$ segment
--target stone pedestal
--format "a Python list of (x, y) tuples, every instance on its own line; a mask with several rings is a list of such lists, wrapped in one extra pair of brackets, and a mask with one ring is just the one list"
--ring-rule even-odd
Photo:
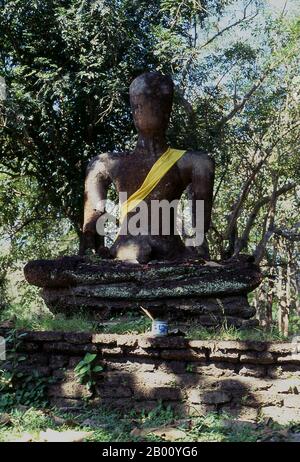
[(29, 262), (24, 269), (25, 277), (29, 283), (43, 288), (41, 294), (51, 311), (72, 314), (77, 310), (82, 309), (98, 314), (104, 318), (114, 313), (129, 310), (139, 310), (141, 306), (148, 309), (156, 318), (166, 318), (170, 320), (196, 321), (200, 324), (207, 326), (221, 325), (226, 319), (227, 325), (246, 327), (257, 323), (252, 319), (256, 311), (248, 305), (247, 295), (261, 283), (261, 274), (259, 268), (246, 257), (241, 260), (203, 263), (199, 261), (173, 262), (153, 262), (146, 265), (126, 263), (114, 260), (102, 260), (97, 257), (62, 257), (55, 260), (38, 260)]

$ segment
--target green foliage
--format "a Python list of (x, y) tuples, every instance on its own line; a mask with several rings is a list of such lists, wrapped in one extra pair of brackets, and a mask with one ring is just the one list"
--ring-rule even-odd
[(194, 371), (194, 365), (190, 363), (191, 364), (187, 364), (186, 367), (186, 372), (191, 373)]
[(86, 353), (85, 357), (78, 363), (74, 370), (76, 376), (80, 383), (86, 385), (87, 389), (92, 392), (96, 384), (96, 377), (98, 373), (103, 371), (103, 367), (101, 365), (95, 364), (97, 358), (97, 354)]
[[(167, 141), (175, 147), (208, 151), (217, 161), (212, 227), (208, 236), (212, 258), (226, 258), (242, 252), (250, 253), (274, 268), (285, 265), (288, 239), (278, 245), (277, 229), (293, 229), (298, 221), (299, 199), (299, 44), (300, 28), (299, 13), (289, 4), (283, 13), (262, 1), (238, 2), (218, 0), (194, 1), (156, 0), (151, 3), (139, 0), (97, 0), (93, 2), (48, 0), (25, 3), (21, 0), (6, 0), (0, 12), (0, 32), (2, 39), (0, 51), (0, 77), (4, 77), (7, 85), (7, 99), (0, 102), (0, 220), (0, 285), (1, 305), (9, 302), (7, 282), (26, 260), (33, 258), (46, 258), (77, 253), (83, 206), (83, 185), (86, 166), (91, 157), (109, 150), (132, 149), (136, 140), (129, 104), (128, 87), (134, 77), (142, 72), (156, 69), (171, 75), (175, 83), (174, 107)], [(24, 296), (18, 302), (30, 310), (30, 300), (40, 301), (34, 293), (24, 293), (24, 287), (18, 289)], [(291, 252), (295, 266), (299, 261), (299, 243), (294, 240)], [(298, 313), (293, 289), (292, 317)], [(280, 193), (280, 188), (290, 184), (292, 188)], [(273, 191), (279, 194), (275, 201), (271, 200)], [(275, 277), (279, 280), (279, 272), (275, 268)]]
[(228, 419), (225, 414), (209, 413), (207, 415), (197, 418), (190, 433), (192, 440), (197, 441), (212, 441), (243, 442), (256, 442), (261, 436), (263, 428), (255, 428), (249, 423), (245, 422), (244, 425), (235, 425), (231, 420), (231, 425), (226, 425), (226, 419)]
[(0, 374), (0, 410), (9, 410), (19, 405), (38, 407), (45, 407), (47, 403), (46, 392), (47, 385), (54, 380), (40, 376), (37, 371), (27, 372), (22, 372), (22, 364), (28, 358), (17, 353), (23, 337), (26, 334), (21, 334), (12, 329), (6, 338), (7, 352), (7, 360), (1, 365)]
[(171, 406), (165, 406), (161, 401), (153, 410), (146, 412), (142, 409), (137, 413), (136, 410), (129, 415), (132, 417), (142, 419), (144, 428), (151, 427), (161, 426), (170, 424), (176, 417), (175, 413)]
[(159, 0), (149, 3), (138, 1), (97, 1), (83, 4), (81, 0), (72, 0), (65, 3), (51, 0), (29, 4), (16, 0), (6, 1), (0, 13), (0, 31), (3, 41), (1, 49), (2, 71), (8, 87), (8, 96), (4, 109), (9, 125), (2, 127), (2, 162), (11, 173), (32, 176), (36, 179), (45, 204), (51, 209), (70, 219), (75, 228), (79, 229), (82, 205), (83, 181), (87, 162), (95, 154), (121, 146), (132, 133), (132, 121), (129, 116), (128, 97), (128, 87), (133, 77), (146, 69), (150, 69), (158, 62), (151, 49), (155, 39), (150, 28), (160, 20)]

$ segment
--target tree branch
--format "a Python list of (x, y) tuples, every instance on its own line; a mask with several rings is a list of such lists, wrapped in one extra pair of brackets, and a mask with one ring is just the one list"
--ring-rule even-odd
[(235, 27), (243, 22), (250, 21), (255, 18), (258, 14), (258, 10), (251, 16), (247, 16), (247, 10), (249, 6), (252, 2), (252, 0), (250, 0), (246, 6), (245, 6), (243, 14), (243, 17), (225, 27), (221, 30), (219, 31), (215, 34), (202, 45), (199, 47), (199, 51), (200, 50), (208, 45), (212, 42), (217, 38), (224, 34), (227, 31), (234, 27)]
[(269, 209), (266, 216), (265, 227), (261, 241), (258, 244), (254, 253), (255, 257), (255, 261), (258, 265), (263, 258), (266, 248), (266, 246), (273, 233), (277, 201), (278, 196), (276, 196), (277, 191), (278, 179), (277, 175), (274, 180), (273, 190), (269, 205)]
[(247, 180), (240, 195), (238, 199), (234, 205), (231, 213), (228, 220), (229, 222), (227, 229), (225, 233), (225, 239), (228, 239), (234, 228), (235, 228), (238, 217), (239, 217), (241, 208), (247, 196), (250, 187), (257, 174), (265, 162), (266, 158), (263, 158), (257, 165)]
[(230, 119), (234, 117), (236, 113), (243, 109), (245, 105), (247, 102), (255, 92), (261, 85), (273, 69), (270, 69), (260, 76), (260, 77), (247, 93), (244, 96), (239, 103), (235, 104), (231, 111), (226, 115), (222, 117), (222, 119), (217, 123), (218, 127), (221, 127), (227, 123)]
[[(261, 208), (269, 202), (270, 202), (272, 196), (263, 196), (260, 200), (256, 202), (249, 217), (243, 233), (241, 238), (237, 242), (235, 251), (235, 255), (239, 254), (240, 251), (244, 249), (247, 245), (252, 227)], [(281, 195), (285, 194), (286, 192), (290, 191), (296, 187), (296, 183), (288, 183), (277, 190), (275, 196), (277, 199)]]

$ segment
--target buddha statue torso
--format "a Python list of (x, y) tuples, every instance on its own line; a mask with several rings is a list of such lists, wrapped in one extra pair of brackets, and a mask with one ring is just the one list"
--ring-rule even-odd
[[(136, 79), (131, 86), (130, 93), (135, 124), (139, 134), (137, 145), (133, 152), (107, 153), (101, 154), (92, 159), (88, 166), (85, 187), (85, 211), (83, 233), (82, 249), (83, 254), (88, 247), (96, 251), (103, 246), (103, 242), (96, 232), (96, 223), (98, 219), (105, 211), (105, 202), (109, 186), (113, 183), (118, 194), (126, 192), (128, 198), (140, 187), (153, 165), (168, 148), (165, 138), (165, 133), (168, 123), (172, 104), (173, 84), (169, 78), (157, 73), (146, 73)], [(175, 200), (179, 200), (183, 192), (188, 188), (193, 199), (204, 201), (204, 233), (208, 230), (210, 222), (214, 173), (214, 163), (207, 153), (196, 151), (186, 151), (182, 156), (161, 179), (157, 185), (144, 200), (147, 205), (147, 226), (144, 234), (134, 235), (122, 228), (110, 250), (110, 255), (115, 258), (143, 263), (153, 260), (167, 260), (181, 258), (190, 258), (202, 253), (203, 257), (207, 251), (204, 245), (197, 249), (185, 246), (181, 238), (176, 231), (176, 219), (171, 209), (169, 216), (170, 232), (165, 236), (160, 225), (153, 236), (151, 225), (151, 204), (153, 200), (164, 200), (170, 203)], [(128, 213), (128, 220), (139, 212), (138, 208)]]

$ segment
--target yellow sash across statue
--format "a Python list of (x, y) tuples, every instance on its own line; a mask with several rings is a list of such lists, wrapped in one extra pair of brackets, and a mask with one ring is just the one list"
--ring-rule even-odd
[(124, 220), (124, 219), (128, 213), (136, 208), (140, 202), (146, 198), (149, 194), (157, 185), (163, 177), (170, 169), (183, 155), (187, 151), (168, 148), (154, 164), (147, 175), (144, 181), (138, 190), (134, 193), (121, 205), (120, 212), (120, 225)]

